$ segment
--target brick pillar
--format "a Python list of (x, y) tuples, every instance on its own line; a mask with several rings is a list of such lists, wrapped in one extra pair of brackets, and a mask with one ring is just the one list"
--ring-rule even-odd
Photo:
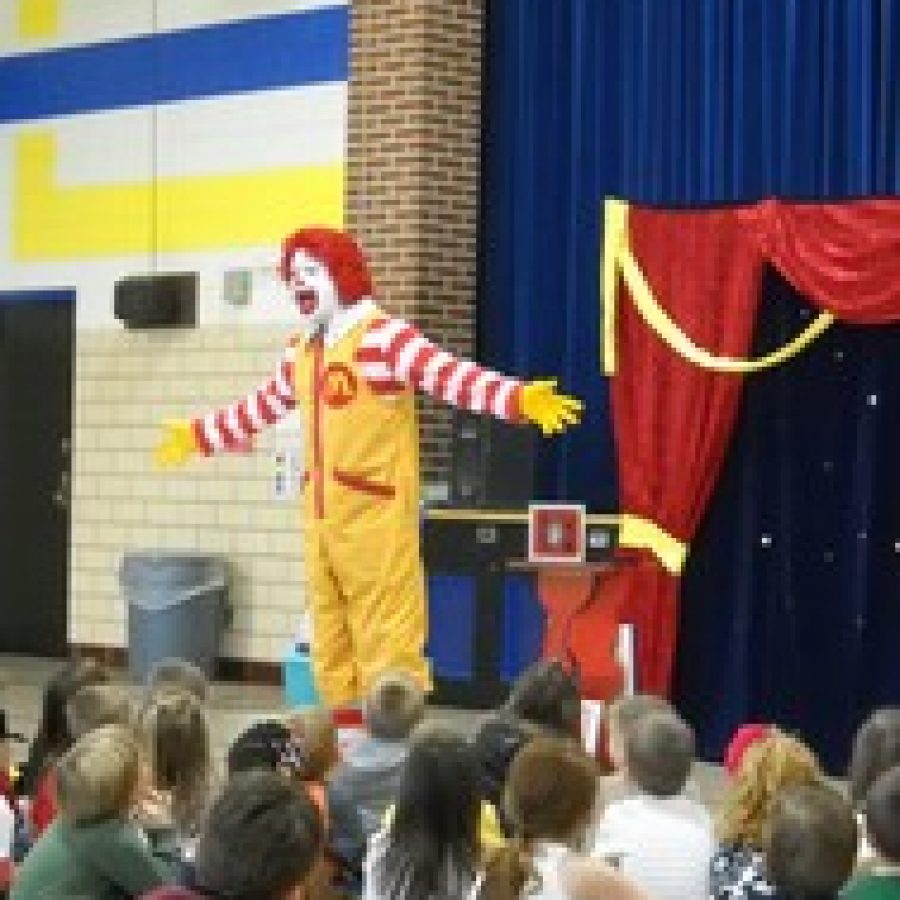
[[(381, 302), (390, 311), (415, 321), (426, 335), (454, 353), (471, 357), (474, 346), (474, 309), (478, 188), (480, 157), (480, 108), (484, 0), (352, 0), (350, 61), (347, 227), (358, 236), (371, 261)], [(422, 403), (422, 476), (427, 480), (446, 480), (449, 461), (449, 412), (425, 399)]]

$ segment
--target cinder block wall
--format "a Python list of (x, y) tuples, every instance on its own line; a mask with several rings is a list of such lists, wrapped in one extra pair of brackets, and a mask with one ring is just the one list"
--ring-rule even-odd
[(283, 347), (284, 332), (281, 328), (221, 326), (161, 334), (115, 331), (88, 332), (79, 336), (76, 379), (70, 599), (70, 638), (77, 645), (122, 647), (126, 645), (125, 622), (116, 573), (123, 553), (131, 549), (172, 548), (225, 554), (231, 564), (235, 618), (224, 651), (232, 659), (278, 660), (301, 619), (305, 593), (302, 560), (302, 524), (297, 504), (276, 502), (272, 488), (272, 432), (261, 437), (252, 456), (230, 455), (194, 460), (176, 471), (155, 471), (150, 450), (160, 435), (161, 421), (214, 407), (244, 394), (269, 374)]

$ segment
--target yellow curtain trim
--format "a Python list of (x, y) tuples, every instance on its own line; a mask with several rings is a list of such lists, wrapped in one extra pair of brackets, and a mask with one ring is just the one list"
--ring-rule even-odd
[(688, 545), (679, 540), (652, 521), (628, 513), (621, 515), (621, 523), (618, 541), (620, 547), (647, 549), (653, 553), (665, 569), (674, 575), (680, 575), (688, 553)]
[(628, 204), (616, 198), (606, 198), (604, 212), (604, 231), (603, 266), (601, 293), (603, 303), (602, 338), (603, 373), (610, 376), (616, 372), (616, 354), (617, 268), (621, 251), (627, 248), (627, 222)]
[(755, 359), (743, 359), (714, 355), (694, 343), (669, 316), (656, 299), (630, 248), (626, 246), (621, 249), (618, 257), (626, 284), (637, 309), (647, 325), (673, 350), (689, 361), (703, 368), (724, 373), (744, 374), (756, 372), (780, 364), (803, 350), (824, 332), (834, 322), (834, 316), (828, 312), (822, 312), (791, 341), (773, 352)]

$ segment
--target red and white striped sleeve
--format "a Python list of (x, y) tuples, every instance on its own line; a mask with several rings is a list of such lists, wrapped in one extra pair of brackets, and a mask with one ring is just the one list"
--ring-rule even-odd
[(374, 321), (362, 339), (356, 358), (361, 375), (376, 393), (393, 393), (409, 385), (451, 405), (476, 413), (486, 413), (508, 421), (518, 421), (522, 382), (468, 361), (459, 359), (428, 340), (415, 327), (400, 319), (386, 317)]
[(192, 424), (197, 445), (206, 456), (224, 450), (238, 450), (264, 427), (275, 423), (295, 407), (293, 350), (288, 348), (277, 366), (274, 376), (257, 389), (238, 402), (194, 420)]

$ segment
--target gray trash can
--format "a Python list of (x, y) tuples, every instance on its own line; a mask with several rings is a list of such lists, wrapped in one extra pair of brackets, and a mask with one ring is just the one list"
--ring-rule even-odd
[(212, 676), (228, 614), (226, 564), (222, 557), (186, 552), (164, 551), (143, 551), (124, 554), (120, 571), (120, 582), (127, 607), (129, 666), (132, 677), (137, 683), (145, 683), (155, 663), (162, 659), (174, 657), (186, 660), (201, 668), (208, 676)]

